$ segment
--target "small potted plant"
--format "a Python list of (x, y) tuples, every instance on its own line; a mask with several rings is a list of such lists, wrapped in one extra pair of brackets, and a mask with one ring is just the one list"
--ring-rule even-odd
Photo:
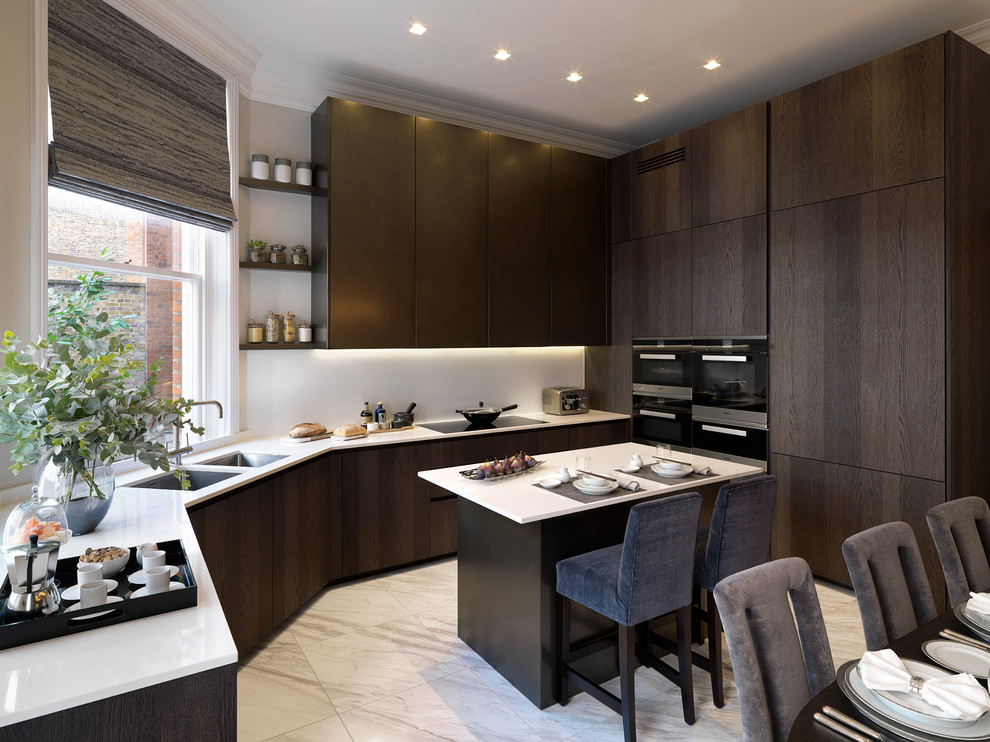
[(299, 265), (304, 266), (309, 264), (309, 258), (307, 252), (307, 248), (300, 244), (298, 244), (291, 247), (292, 253), (291, 260), (293, 265)]
[[(173, 426), (203, 433), (185, 418), (191, 407), (189, 399), (158, 399), (153, 392), (156, 382), (155, 366), (151, 365), (143, 382), (135, 380), (146, 368), (121, 333), (128, 328), (123, 318), (112, 318), (96, 305), (110, 290), (108, 276), (98, 271), (79, 276), (80, 286), (64, 299), (50, 291), (47, 336), (19, 351), (19, 339), (9, 330), (3, 336), (4, 359), (0, 372), (0, 443), (12, 443), (10, 468), (16, 475), (24, 467), (39, 464), (41, 494), (58, 500), (65, 510), (71, 530), (78, 535), (96, 527), (108, 510), (114, 487), (112, 462), (123, 457), (132, 457), (156, 470), (173, 470), (165, 443), (155, 439), (154, 434)], [(185, 488), (185, 473), (174, 470)]]
[(247, 242), (247, 245), (250, 251), (249, 256), (249, 261), (253, 263), (264, 263), (268, 261), (267, 250), (268, 245), (267, 241), (254, 239)]

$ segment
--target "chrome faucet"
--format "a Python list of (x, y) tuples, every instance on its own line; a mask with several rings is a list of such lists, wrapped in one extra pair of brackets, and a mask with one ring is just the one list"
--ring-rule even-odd
[[(182, 446), (181, 435), (181, 425), (173, 425), (173, 450), (166, 453), (167, 456), (173, 458), (176, 465), (180, 465), (182, 454), (193, 452), (193, 447), (188, 444), (188, 435), (187, 437), (187, 446)], [(221, 403), (217, 400), (191, 401), (189, 406), (216, 405), (219, 412), (218, 419), (223, 419), (223, 408)]]

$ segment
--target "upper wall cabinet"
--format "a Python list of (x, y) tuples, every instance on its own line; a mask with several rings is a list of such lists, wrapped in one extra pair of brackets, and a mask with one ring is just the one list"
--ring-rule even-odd
[(340, 100), (327, 99), (312, 116), (312, 154), (319, 173), (328, 171), (327, 198), (313, 197), (313, 324), (329, 328), (328, 348), (381, 348), (414, 347), (416, 338), (415, 247), (416, 202), (415, 117)]
[(944, 175), (944, 64), (945, 36), (938, 36), (772, 99), (770, 103), (771, 131), (771, 209), (777, 210), (934, 178)]
[(616, 243), (680, 230), (691, 226), (691, 167), (688, 154), (691, 134), (685, 133), (663, 139), (610, 161), (610, 178), (612, 205), (611, 242)]
[[(692, 283), (691, 278), (691, 229), (677, 232), (614, 245), (611, 252), (612, 312), (611, 322), (613, 344), (629, 344), (633, 336), (691, 336)], [(630, 360), (628, 356), (620, 362), (628, 364)]]
[(553, 147), (551, 155), (551, 283), (551, 345), (603, 345), (608, 342), (608, 255), (604, 247), (607, 243), (607, 159)]
[(691, 158), (691, 202), (692, 225), (697, 227), (765, 213), (767, 209), (767, 104), (763, 102), (725, 116), (697, 127), (690, 132)]
[(488, 133), (459, 126), (417, 117), (415, 142), (416, 168), (415, 249), (416, 347), (484, 347), (488, 345)]
[[(488, 278), (489, 342), (491, 346), (545, 346), (551, 343), (551, 257), (549, 248), (551, 232), (550, 204), (551, 200), (551, 146), (494, 134), (489, 134)], [(600, 244), (597, 252), (604, 254)]]

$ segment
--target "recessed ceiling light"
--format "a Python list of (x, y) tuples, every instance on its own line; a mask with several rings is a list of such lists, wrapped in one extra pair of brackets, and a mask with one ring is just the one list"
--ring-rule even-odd
[(422, 35), (426, 32), (427, 28), (419, 23), (415, 23), (410, 27), (409, 32), (418, 35)]
[(713, 70), (721, 66), (721, 65), (717, 60), (713, 59), (706, 63), (703, 67), (709, 70)]
[(573, 72), (565, 79), (571, 82), (575, 82), (579, 81), (583, 79), (581, 75), (576, 72)]
[(633, 101), (640, 102), (644, 102), (649, 99), (649, 97), (642, 93), (641, 93), (635, 97)]
[(511, 55), (509, 52), (501, 48), (494, 56), (495, 58), (503, 61), (508, 59)]

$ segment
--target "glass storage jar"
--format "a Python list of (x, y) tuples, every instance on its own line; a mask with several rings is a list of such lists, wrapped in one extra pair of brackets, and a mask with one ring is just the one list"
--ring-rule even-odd
[(293, 265), (297, 265), (304, 266), (309, 264), (309, 258), (306, 247), (302, 245), (294, 245), (292, 248), (291, 261)]
[(296, 333), (295, 316), (290, 309), (282, 318), (282, 330), (283, 342), (288, 343), (294, 343), (296, 340)]
[(264, 263), (268, 261), (267, 244), (258, 244), (250, 246), (249, 259), (250, 263)]
[(269, 344), (276, 344), (280, 342), (281, 317), (271, 310), (266, 314), (265, 325), (265, 342)]
[(286, 264), (286, 253), (285, 255), (286, 245), (274, 244), (270, 246), (269, 262), (273, 264)]
[(302, 322), (297, 326), (298, 342), (303, 343), (311, 343), (313, 338), (312, 331), (312, 326), (310, 323)]
[(251, 319), (247, 326), (247, 342), (253, 344), (262, 343), (264, 338), (264, 328), (262, 324)]

